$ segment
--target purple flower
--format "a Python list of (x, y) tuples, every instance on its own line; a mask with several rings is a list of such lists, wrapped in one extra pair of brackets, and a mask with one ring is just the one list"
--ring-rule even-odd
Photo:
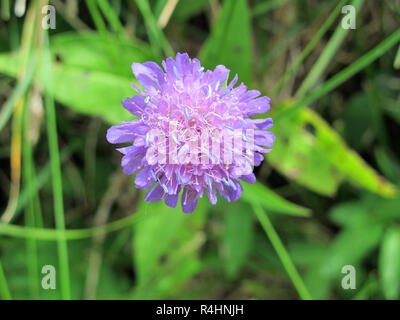
[(238, 179), (254, 184), (256, 178), (253, 172), (253, 166), (258, 166), (263, 160), (263, 154), (271, 150), (263, 147), (272, 147), (275, 136), (265, 129), (271, 128), (273, 123), (271, 118), (253, 119), (249, 117), (267, 112), (271, 106), (269, 97), (259, 97), (260, 91), (248, 89), (243, 83), (234, 88), (238, 78), (237, 74), (230, 83), (226, 83), (230, 71), (224, 66), (219, 64), (214, 70), (204, 70), (198, 59), (190, 59), (188, 54), (177, 53), (176, 59), (168, 58), (162, 62), (163, 69), (155, 62), (133, 63), (132, 70), (143, 90), (132, 84), (133, 87), (139, 94), (121, 101), (123, 106), (139, 119), (112, 126), (107, 133), (107, 140), (111, 143), (130, 143), (132, 145), (117, 149), (124, 155), (121, 164), (125, 173), (130, 175), (137, 172), (135, 183), (137, 188), (145, 189), (152, 187), (145, 196), (145, 201), (154, 202), (162, 200), (170, 207), (176, 207), (180, 191), (183, 212), (190, 213), (194, 211), (199, 197), (206, 193), (211, 203), (217, 204), (217, 192), (228, 201), (239, 199), (243, 189)]

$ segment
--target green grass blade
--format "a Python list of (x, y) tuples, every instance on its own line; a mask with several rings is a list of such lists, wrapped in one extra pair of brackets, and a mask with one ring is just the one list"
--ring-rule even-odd
[(252, 9), (251, 12), (252, 16), (264, 15), (265, 14), (274, 9), (274, 8), (284, 4), (287, 2), (291, 1), (293, 0), (268, 0), (270, 1), (265, 1), (261, 2)]
[(400, 29), (399, 29), (366, 54), (349, 66), (334, 76), (307, 96), (297, 101), (293, 107), (278, 113), (274, 119), (275, 122), (279, 121), (280, 119), (289, 115), (296, 111), (300, 108), (313, 102), (331, 91), (353, 76), (353, 75), (362, 70), (381, 56), (400, 41)]
[(62, 179), (60, 164), (60, 157), (58, 143), (55, 106), (53, 96), (52, 88), (51, 65), (51, 61), (49, 45), (48, 33), (46, 33), (46, 48), (45, 57), (43, 65), (43, 71), (45, 78), (45, 85), (46, 91), (45, 95), (46, 115), (48, 138), (52, 176), (52, 183), (54, 202), (54, 208), (56, 228), (58, 229), (63, 236), (58, 239), (58, 249), (60, 269), (61, 285), (61, 295), (63, 299), (71, 299), (70, 286), (69, 263), (67, 242), (65, 236), (65, 231), (64, 208), (63, 202)]
[(378, 266), (379, 276), (382, 288), (382, 292), (386, 299), (391, 300), (395, 300), (399, 298), (400, 288), (400, 229), (393, 227), (386, 231), (381, 244)]
[(251, 39), (252, 31), (250, 11), (246, 0), (236, 0), (232, 1), (224, 1), (218, 18), (211, 32), (200, 51), (198, 55), (205, 68), (213, 69), (218, 64), (224, 64), (230, 71), (231, 79), (236, 72), (241, 80), (249, 86), (252, 80), (252, 46)]
[(139, 214), (133, 214), (129, 216), (103, 225), (90, 228), (65, 230), (42, 228), (34, 228), (4, 223), (0, 223), (0, 235), (8, 236), (21, 239), (32, 238), (44, 241), (57, 241), (61, 239), (72, 240), (78, 240), (106, 234), (120, 230), (131, 226), (139, 220)]
[(97, 3), (100, 9), (105, 17), (108, 21), (111, 27), (114, 31), (116, 33), (120, 36), (122, 36), (125, 34), (125, 30), (118, 17), (115, 13), (113, 8), (110, 5), (107, 0), (97, 0)]
[(150, 42), (152, 43), (152, 47), (156, 48), (156, 49), (159, 56), (162, 50), (166, 56), (174, 56), (174, 51), (170, 45), (167, 39), (160, 28), (158, 27), (157, 22), (151, 10), (148, 0), (136, 0), (136, 3), (144, 19), (145, 23), (147, 29)]
[(10, 18), (10, 5), (9, 0), (2, 0), (1, 3), (1, 16), (3, 20), (9, 20)]
[(396, 69), (400, 69), (400, 45), (399, 47), (396, 54), (394, 62), (394, 68)]
[(12, 299), (11, 296), (8, 286), (7, 282), (2, 266), (1, 259), (0, 262), (0, 295), (2, 299), (6, 300), (10, 300)]
[(35, 58), (31, 57), (27, 67), (27, 72), (23, 78), (19, 80), (15, 88), (8, 99), (2, 107), (0, 114), (0, 131), (1, 131), (10, 118), (17, 102), (23, 95), (26, 91), (30, 84), (31, 84), (36, 64)]
[[(26, 95), (23, 113), (23, 140), (22, 145), (23, 167), (23, 175), (24, 187), (28, 188), (34, 184), (34, 169), (32, 153), (32, 147), (29, 136), (30, 130), (30, 112), (29, 108), (30, 104), (30, 92)], [(29, 238), (26, 243), (27, 247), (27, 257), (26, 261), (27, 265), (30, 291), (33, 299), (37, 299), (39, 296), (39, 274), (38, 259), (37, 244), (35, 239)], [(25, 225), (33, 227), (36, 225), (35, 220), (35, 203), (36, 197), (32, 197), (28, 203), (25, 212)]]
[(303, 300), (311, 300), (312, 298), (305, 285), (295, 266), (285, 248), (279, 236), (276, 232), (267, 214), (260, 205), (252, 205), (253, 210), (276, 252), (281, 262), (289, 276), (299, 295)]
[(335, 8), (327, 19), (304, 49), (300, 55), (296, 60), (285, 73), (278, 82), (275, 86), (272, 91), (271, 96), (274, 96), (283, 86), (287, 81), (295, 72), (312, 51), (333, 23), (341, 11), (341, 9), (347, 0), (341, 0), (339, 4)]
[(86, 4), (88, 8), (90, 14), (96, 27), (100, 34), (105, 35), (108, 33), (107, 28), (102, 18), (99, 10), (97, 6), (95, 1), (91, 0), (86, 0)]
[[(317, 82), (320, 78), (323, 73), (340, 47), (345, 37), (349, 31), (349, 29), (343, 29), (341, 23), (339, 23), (333, 35), (326, 46), (324, 50), (318, 59), (298, 90), (295, 95), (296, 98), (302, 98)], [(364, 0), (354, 0), (351, 4), (355, 9), (357, 14), (359, 12), (362, 4)]]
[[(47, 183), (51, 176), (51, 166), (48, 162), (35, 177), (32, 184), (24, 188), (21, 192), (13, 218), (10, 222), (17, 219), (19, 212), (24, 209), (32, 198), (35, 198), (41, 188)], [(61, 163), (68, 159), (73, 152), (77, 148), (77, 144), (73, 145), (69, 145), (62, 150), (60, 155), (61, 159)], [(37, 226), (41, 226), (39, 222)]]

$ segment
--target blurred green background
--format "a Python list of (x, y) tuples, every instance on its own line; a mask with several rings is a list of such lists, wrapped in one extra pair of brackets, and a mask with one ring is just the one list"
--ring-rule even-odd
[[(223, 0), (54, 0), (56, 29), (43, 30), (42, 22), (51, 11), (41, 10), (49, 1), (23, 1), (1, 0), (0, 39), (0, 189), (0, 299), (398, 299), (400, 286), (400, 200), (397, 190), (400, 179), (400, 48), (400, 1), (356, 0)], [(203, 198), (193, 215), (186, 215), (161, 203), (144, 203), (144, 192), (134, 188), (133, 179), (121, 173), (120, 154), (104, 139), (107, 127), (132, 118), (121, 106), (121, 99), (133, 95), (130, 63), (152, 60), (158, 63), (177, 52), (188, 52), (209, 69), (223, 63), (246, 84), (273, 98), (269, 116), (274, 118), (275, 146), (260, 168), (256, 168), (257, 184), (245, 185), (241, 201), (229, 204), (221, 198), (215, 207)], [(56, 290), (42, 289), (42, 268), (52, 264), (56, 270)], [(344, 29), (341, 22), (347, 14), (341, 12), (344, 5), (353, 5), (356, 15), (356, 29)], [(356, 288), (344, 290), (342, 267), (353, 265), (356, 272)]]

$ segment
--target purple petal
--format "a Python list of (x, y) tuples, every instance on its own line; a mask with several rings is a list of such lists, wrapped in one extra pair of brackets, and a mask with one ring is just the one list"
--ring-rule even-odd
[(182, 209), (184, 213), (192, 213), (195, 209), (197, 205), (198, 197), (198, 193), (192, 188), (188, 186), (186, 186), (183, 191), (181, 199)]
[(206, 192), (206, 193), (212, 205), (215, 205), (216, 204), (218, 199), (217, 200), (216, 188), (214, 187), (213, 186), (211, 192), (207, 187)]
[(228, 194), (224, 191), (224, 187), (222, 183), (216, 183), (217, 187), (218, 190), (221, 196), (221, 197), (225, 198), (229, 203), (231, 200)]
[(255, 135), (255, 143), (258, 145), (260, 145), (268, 147), (272, 147), (275, 139), (275, 135), (272, 132), (268, 131), (257, 131)]
[(226, 186), (226, 189), (228, 194), (231, 199), (231, 200), (235, 201), (239, 199), (243, 190), (241, 184), (236, 180), (234, 181), (233, 182), (234, 186)]
[(176, 58), (176, 67), (178, 71), (182, 76), (188, 74), (190, 71), (190, 59), (188, 54), (186, 53), (177, 53)]
[(144, 112), (144, 110), (146, 107), (145, 98), (139, 95), (136, 95), (131, 98), (127, 98), (123, 100), (122, 101), (122, 105), (132, 114), (140, 117)]
[(241, 95), (240, 101), (242, 102), (246, 102), (257, 97), (261, 94), (260, 91), (256, 90), (250, 90)]
[(135, 139), (135, 135), (133, 131), (134, 125), (131, 123), (123, 123), (125, 124), (121, 124), (110, 127), (107, 131), (106, 137), (108, 141), (109, 142), (114, 144), (115, 143), (120, 143), (131, 142)]
[(142, 76), (146, 76), (149, 79), (156, 83), (157, 81), (158, 83), (158, 76), (157, 72), (154, 72), (153, 68), (148, 65), (134, 62), (131, 67), (133, 72), (133, 73), (137, 79)]
[(143, 165), (142, 162), (143, 158), (143, 154), (139, 154), (132, 157), (132, 156), (127, 155), (122, 158), (121, 164), (123, 167), (123, 171), (124, 173), (129, 175), (134, 173), (140, 169)]
[(225, 66), (221, 65), (217, 65), (214, 70), (212, 76), (212, 84), (215, 85), (219, 80), (219, 88), (217, 89), (220, 89), (220, 86), (225, 82), (228, 77), (229, 73), (229, 71)]
[(175, 208), (177, 205), (178, 200), (179, 196), (179, 192), (177, 193), (172, 195), (168, 195), (165, 200), (166, 205), (172, 208)]
[(259, 153), (255, 153), (254, 156), (254, 166), (259, 166), (264, 159), (264, 156), (263, 155)]
[(269, 98), (265, 96), (259, 98), (251, 100), (247, 105), (247, 112), (249, 116), (250, 116), (267, 112), (269, 110), (270, 106), (270, 98)]
[(236, 74), (232, 81), (231, 81), (227, 87), (227, 89), (231, 90), (237, 82), (238, 80), (238, 75)]
[(165, 81), (165, 75), (162, 69), (157, 63), (150, 61), (146, 62), (142, 63), (144, 64), (141, 64), (151, 70), (157, 79), (159, 83), (159, 84), (163, 84)]
[(150, 202), (156, 202), (160, 201), (164, 198), (165, 194), (164, 190), (160, 184), (158, 182), (152, 189), (148, 191), (145, 197), (145, 201)]
[(273, 126), (273, 122), (272, 118), (266, 118), (264, 119), (252, 119), (251, 121), (258, 129), (265, 130), (269, 129)]
[(135, 183), (136, 187), (142, 189), (146, 189), (152, 185), (155, 181), (151, 173), (151, 167), (147, 166), (147, 167), (138, 173), (135, 178)]
[(240, 179), (250, 184), (254, 184), (256, 181), (256, 175), (255, 177), (254, 173), (252, 173), (248, 175), (241, 176)]

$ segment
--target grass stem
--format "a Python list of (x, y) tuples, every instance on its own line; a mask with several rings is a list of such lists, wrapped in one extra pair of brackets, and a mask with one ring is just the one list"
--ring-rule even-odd
[(256, 204), (252, 204), (253, 210), (270, 241), (278, 256), (281, 262), (289, 276), (299, 295), (303, 300), (311, 300), (312, 298), (305, 285), (295, 266), (285, 248), (279, 236), (275, 230), (267, 214), (260, 205)]

